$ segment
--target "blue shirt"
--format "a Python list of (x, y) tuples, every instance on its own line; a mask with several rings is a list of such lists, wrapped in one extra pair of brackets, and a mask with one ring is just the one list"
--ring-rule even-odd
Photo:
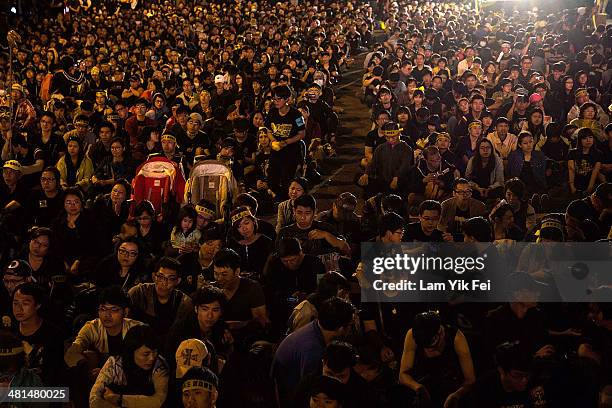
[(277, 386), (281, 402), (286, 402), (303, 376), (310, 374), (317, 374), (321, 372), (322, 368), (322, 359), (325, 348), (326, 347), (323, 336), (318, 324), (318, 320), (314, 320), (313, 322), (299, 329), (291, 334), (281, 342), (276, 352), (272, 365), (271, 374), (275, 381)]

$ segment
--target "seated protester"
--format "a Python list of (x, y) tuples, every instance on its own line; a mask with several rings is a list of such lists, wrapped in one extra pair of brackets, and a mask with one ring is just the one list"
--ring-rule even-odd
[(210, 150), (212, 146), (209, 145), (210, 141), (205, 133), (201, 129), (203, 122), (202, 116), (198, 113), (194, 112), (188, 115), (185, 131), (176, 133), (178, 137), (178, 142), (186, 158), (188, 163), (192, 163), (196, 154), (206, 154), (206, 150), (210, 155)]
[(130, 183), (125, 179), (118, 179), (112, 183), (112, 188), (109, 194), (99, 195), (94, 202), (93, 211), (97, 220), (99, 220), (99, 226), (98, 230), (100, 234), (104, 252), (110, 252), (112, 249), (111, 245), (113, 237), (119, 233), (121, 226), (128, 220), (134, 201), (130, 199), (132, 189)]
[(464, 177), (456, 180), (454, 184), (453, 197), (443, 201), (441, 205), (442, 209), (438, 227), (442, 232), (452, 234), (455, 241), (461, 242), (460, 236), (463, 232), (462, 225), (466, 220), (475, 217), (486, 215), (486, 209), (484, 203), (472, 197), (472, 189), (469, 182)]
[(265, 296), (261, 285), (256, 281), (246, 278), (240, 276), (240, 267), (241, 261), (240, 257), (234, 250), (223, 248), (215, 256), (213, 262), (215, 279), (216, 279), (215, 285), (222, 289), (227, 301), (224, 311), (224, 317), (232, 330), (238, 330), (249, 325), (252, 322), (264, 328), (269, 322), (266, 312)]
[(235, 155), (236, 153), (237, 143), (235, 139), (228, 137), (221, 141), (220, 150), (216, 157), (217, 160), (222, 162), (226, 164), (226, 166), (230, 167), (232, 174), (238, 181), (242, 180), (244, 173), (244, 168), (242, 164), (236, 159)]
[(289, 335), (280, 344), (277, 350), (272, 364), (271, 375), (275, 383), (280, 407), (292, 406), (290, 403), (301, 378), (307, 375), (321, 372), (323, 354), (327, 345), (337, 338), (348, 334), (353, 324), (355, 309), (349, 302), (336, 297), (332, 297), (321, 304), (317, 319)]
[(486, 135), (486, 138), (491, 141), (496, 152), (505, 164), (510, 153), (516, 150), (518, 140), (517, 136), (509, 132), (510, 123), (507, 118), (503, 117), (497, 118), (494, 131)]
[(390, 113), (385, 110), (381, 110), (376, 114), (375, 121), (376, 127), (367, 133), (365, 140), (364, 156), (365, 160), (362, 160), (361, 165), (365, 168), (372, 160), (374, 152), (378, 146), (384, 144), (387, 140), (383, 131), (383, 127), (386, 123), (391, 121)]
[(59, 159), (61, 154), (65, 154), (66, 146), (61, 134), (55, 130), (55, 126), (57, 123), (57, 119), (54, 113), (46, 111), (43, 111), (39, 117), (40, 129), (40, 133), (37, 132), (32, 135), (28, 135), (28, 140), (42, 150), (43, 154), (43, 159), (46, 166), (54, 165)]
[(401, 191), (406, 187), (402, 182), (406, 180), (414, 162), (413, 151), (405, 142), (401, 141), (399, 136), (401, 131), (398, 124), (394, 122), (389, 122), (382, 126), (387, 142), (377, 147), (371, 161), (369, 162), (365, 172), (358, 180), (359, 185), (366, 188), (372, 196), (378, 192)]
[(378, 90), (377, 96), (377, 100), (372, 107), (372, 112), (377, 113), (384, 110), (390, 113), (390, 118), (397, 118), (397, 110), (399, 109), (399, 105), (394, 99), (392, 91), (387, 86), (383, 85)]
[[(495, 355), (495, 349), (504, 342), (520, 342), (529, 356), (546, 358), (554, 355), (555, 349), (550, 342), (550, 337), (547, 327), (546, 315), (537, 306), (538, 296), (545, 287), (533, 279), (528, 273), (516, 272), (508, 276), (506, 288), (508, 295), (512, 300), (488, 312), (485, 319), (484, 334), (484, 349), (487, 357)], [(490, 367), (493, 361), (487, 361)]]
[(502, 160), (494, 151), (492, 142), (487, 139), (482, 139), (478, 142), (475, 154), (469, 159), (465, 173), (465, 177), (469, 180), (474, 193), (475, 198), (482, 200), (493, 200), (502, 196), (504, 181), (504, 169)]
[(571, 149), (568, 155), (568, 179), (571, 195), (583, 195), (592, 193), (599, 182), (599, 175), (603, 159), (603, 154), (594, 146), (594, 135), (591, 129), (587, 128), (580, 128), (577, 132), (577, 148)]
[(36, 370), (46, 386), (59, 386), (64, 369), (63, 361), (63, 341), (64, 337), (59, 328), (41, 316), (40, 310), (44, 305), (44, 292), (39, 286), (31, 282), (27, 282), (16, 287), (12, 297), (13, 314), (16, 324), (13, 330), (22, 340), (27, 351), (26, 356), (29, 368)]
[(143, 200), (134, 207), (134, 217), (137, 223), (137, 238), (144, 254), (157, 254), (161, 253), (161, 249), (162, 243), (167, 235), (164, 225), (157, 220), (156, 214), (153, 205), (150, 201)]
[(160, 345), (155, 332), (147, 325), (138, 325), (129, 330), (124, 339), (124, 348), (120, 356), (110, 356), (98, 375), (89, 397), (89, 403), (92, 408), (115, 406), (134, 406), (161, 407), (167, 396), (169, 375), (166, 362), (158, 353)]
[(579, 112), (578, 117), (570, 121), (570, 125), (574, 125), (579, 128), (583, 128), (583, 127), (591, 129), (595, 137), (597, 143), (605, 143), (607, 140), (607, 136), (605, 133), (604, 128), (607, 124), (607, 122), (601, 123), (597, 117), (598, 115), (598, 105), (592, 102), (586, 102), (579, 106)]
[(240, 193), (234, 200), (234, 206), (244, 206), (248, 207), (251, 213), (255, 218), (257, 226), (257, 233), (262, 234), (275, 241), (276, 237), (276, 233), (275, 226), (271, 223), (261, 218), (258, 218), (257, 215), (259, 206), (258, 204), (258, 200), (249, 193)]
[(94, 168), (90, 158), (87, 156), (82, 143), (82, 140), (77, 137), (70, 137), (67, 142), (67, 154), (61, 157), (57, 163), (56, 166), (60, 173), (60, 183), (63, 188), (76, 186), (82, 189), (83, 191), (87, 191), (91, 184), (91, 179), (94, 174)]
[(148, 276), (145, 269), (144, 262), (145, 254), (142, 254), (136, 239), (128, 238), (118, 244), (115, 250), (109, 255), (103, 258), (97, 265), (93, 273), (89, 276), (89, 280), (97, 286), (102, 288), (114, 285), (119, 285), (126, 294), (128, 290), (138, 283), (147, 281)]
[(297, 238), (300, 242), (304, 253), (319, 256), (332, 253), (350, 254), (350, 248), (347, 242), (342, 238), (336, 236), (331, 226), (325, 223), (314, 220), (316, 212), (316, 202), (314, 197), (310, 195), (305, 195), (296, 199), (293, 203), (293, 210), (296, 221), (295, 223), (281, 229), (277, 238), (277, 242), (284, 238)]
[(170, 256), (177, 256), (180, 254), (197, 251), (199, 248), (199, 241), (201, 237), (201, 232), (196, 228), (197, 222), (197, 213), (194, 207), (188, 204), (180, 209), (174, 226), (170, 236), (170, 245), (166, 250), (166, 254)]
[(456, 146), (455, 153), (458, 158), (457, 164), (456, 165), (458, 169), (463, 175), (466, 171), (469, 160), (478, 152), (478, 146), (481, 139), (482, 141), (482, 123), (479, 121), (473, 121), (468, 126), (468, 134), (462, 137)]
[(492, 225), (494, 242), (499, 243), (511, 241), (522, 241), (525, 234), (514, 222), (514, 215), (512, 206), (505, 201), (507, 200), (501, 200), (492, 210), (489, 216), (489, 219)]
[(176, 354), (183, 339), (198, 339), (204, 342), (211, 357), (210, 366), (214, 372), (218, 372), (217, 362), (213, 357), (216, 353), (226, 359), (232, 351), (233, 338), (228, 329), (223, 315), (227, 301), (222, 291), (212, 286), (205, 286), (198, 289), (193, 296), (194, 309), (173, 324), (170, 330), (166, 344), (166, 356), (169, 360)]
[(546, 128), (546, 143), (542, 146), (541, 150), (547, 158), (547, 170), (550, 170), (550, 174), (547, 174), (547, 184), (552, 188), (556, 187), (560, 190), (566, 190), (563, 187), (567, 180), (565, 173), (567, 168), (567, 156), (569, 151), (570, 141), (562, 135), (562, 130), (558, 123), (551, 122)]
[(346, 405), (347, 401), (347, 386), (337, 379), (324, 375), (322, 375), (314, 378), (307, 391), (307, 405), (302, 405), (305, 407), (310, 407), (329, 406), (335, 407), (354, 406), (352, 405)]
[(332, 204), (332, 209), (320, 212), (316, 215), (315, 219), (333, 226), (336, 232), (346, 238), (351, 248), (353, 255), (357, 254), (360, 248), (359, 247), (362, 238), (360, 221), (359, 217), (354, 213), (357, 205), (357, 199), (351, 192), (342, 192)]
[(446, 132), (438, 132), (435, 142), (435, 145), (438, 149), (443, 160), (448, 163), (454, 166), (457, 161), (457, 157), (454, 152), (450, 150), (451, 144), (451, 139), (450, 135)]
[(64, 191), (63, 198), (63, 209), (53, 223), (51, 229), (53, 230), (55, 241), (63, 244), (58, 246), (58, 256), (65, 264), (69, 272), (73, 276), (83, 275), (94, 268), (94, 264), (99, 254), (98, 237), (96, 233), (97, 229), (94, 218), (89, 209), (85, 208), (85, 201), (81, 190), (77, 187), (70, 187)]
[(2, 372), (2, 377), (0, 377), (0, 387), (5, 393), (9, 387), (13, 388), (30, 387), (44, 387), (45, 385), (34, 369), (28, 368), (26, 361), (26, 355), (22, 340), (14, 334), (6, 330), (0, 330), (0, 348), (3, 352), (0, 355), (0, 372)]
[(177, 143), (177, 138), (175, 135), (165, 132), (161, 137), (162, 156), (178, 164), (185, 174), (189, 174), (189, 169), (188, 164), (183, 155), (179, 150), (179, 147)]
[(239, 118), (232, 121), (233, 131), (233, 136), (236, 141), (235, 159), (241, 166), (245, 175), (254, 171), (255, 157), (257, 146), (257, 142), (252, 134), (248, 134), (249, 124), (248, 118)]
[(263, 279), (264, 289), (269, 307), (271, 320), (277, 327), (284, 328), (292, 308), (299, 304), (310, 294), (316, 290), (318, 278), (325, 274), (325, 268), (319, 257), (304, 254), (297, 238), (286, 238), (279, 241), (277, 251), (270, 259), (266, 266)]
[(199, 203), (194, 206), (197, 214), (196, 225), (196, 229), (203, 233), (211, 229), (222, 229), (222, 225), (218, 223), (223, 220), (216, 219), (216, 205), (209, 201), (205, 199), (201, 199)]
[(31, 268), (33, 280), (39, 284), (47, 293), (51, 288), (53, 277), (59, 275), (66, 275), (66, 271), (65, 266), (61, 260), (54, 255), (54, 239), (52, 230), (45, 227), (33, 227), (30, 232), (28, 246), (19, 254), (20, 259), (24, 259)]
[(134, 114), (127, 119), (124, 127), (128, 135), (130, 146), (134, 146), (139, 142), (144, 142), (143, 137), (143, 130), (147, 127), (152, 127), (156, 125), (156, 121), (145, 116), (149, 107), (148, 101), (143, 98), (139, 98), (135, 101), (134, 108)]
[(182, 278), (178, 288), (184, 292), (190, 294), (201, 287), (214, 281), (213, 259), (216, 254), (224, 245), (224, 236), (218, 228), (204, 230), (200, 242), (199, 251), (181, 254), (177, 259), (182, 265)]
[(508, 155), (508, 168), (507, 173), (510, 178), (518, 178), (525, 184), (529, 197), (540, 192), (546, 191), (546, 156), (542, 151), (534, 150), (534, 138), (530, 133), (523, 131), (518, 136), (518, 144), (519, 148)]
[(308, 324), (317, 318), (319, 309), (324, 301), (333, 297), (338, 297), (342, 299), (349, 300), (350, 286), (347, 280), (344, 276), (337, 272), (332, 271), (324, 274), (318, 281), (316, 290), (300, 303), (295, 306), (289, 317), (287, 324), (287, 333), (291, 333)]
[(601, 168), (601, 172), (606, 178), (608, 182), (612, 182), (612, 124), (608, 124), (605, 128), (605, 132), (607, 139), (606, 143), (600, 144), (601, 151), (604, 155), (604, 157)]
[(452, 236), (444, 235), (437, 227), (440, 220), (442, 208), (439, 202), (431, 200), (426, 200), (421, 203), (418, 210), (419, 216), (419, 221), (407, 224), (406, 226), (403, 240), (407, 242), (442, 242), (445, 240), (452, 240)]
[(294, 207), (294, 201), (300, 197), (308, 194), (309, 186), (308, 180), (302, 177), (296, 177), (290, 182), (288, 190), (288, 199), (278, 204), (276, 227), (275, 229), (277, 235), (282, 228), (290, 225), (295, 222)]
[(603, 234), (607, 234), (612, 226), (612, 182), (607, 182), (599, 185), (591, 195), (582, 200), (587, 204), (590, 211), (589, 219), (596, 223)]
[(94, 145), (92, 145), (88, 154), (94, 164), (96, 171), (103, 160), (108, 157), (112, 157), (111, 148), (111, 143), (114, 137), (115, 131), (115, 126), (111, 122), (103, 121), (96, 126), (98, 135), (98, 139)]
[(3, 279), (3, 284), (0, 288), (0, 307), (1, 329), (9, 330), (15, 326), (15, 318), (14, 320), (11, 300), (13, 296), (15, 289), (23, 283), (28, 283), (35, 282), (30, 265), (25, 260), (16, 259), (11, 261), (6, 265), (2, 265)]
[(487, 372), (478, 379), (470, 393), (466, 398), (470, 405), (476, 408), (516, 406), (534, 406), (536, 401), (529, 391), (529, 379), (532, 374), (533, 358), (520, 342), (506, 342), (497, 346), (495, 352), (495, 369)]
[(377, 405), (375, 400), (373, 399), (370, 387), (366, 380), (355, 372), (353, 368), (357, 361), (357, 355), (356, 351), (350, 343), (335, 340), (328, 345), (325, 350), (322, 361), (322, 372), (315, 375), (308, 375), (301, 379), (296, 391), (293, 404), (294, 407), (309, 407), (309, 394), (312, 394), (312, 390), (321, 375), (336, 380), (345, 386), (345, 406), (358, 408), (361, 407), (372, 407)]
[(62, 191), (60, 183), (60, 174), (56, 167), (46, 167), (43, 171), (40, 178), (39, 187), (31, 190), (29, 199), (27, 201), (27, 208), (28, 224), (42, 227), (50, 227), (54, 219), (58, 216), (62, 209)]
[(153, 275), (154, 283), (140, 283), (132, 287), (128, 292), (132, 306), (130, 316), (149, 325), (161, 339), (164, 339), (174, 321), (187, 314), (192, 308), (191, 298), (176, 288), (181, 280), (180, 274), (181, 264), (172, 258), (162, 256)]
[(401, 362), (400, 375), (400, 384), (407, 386), (415, 395), (414, 400), (417, 404), (421, 403), (439, 406), (457, 403), (469, 390), (475, 380), (474, 368), (468, 342), (463, 333), (458, 328), (442, 323), (438, 312), (430, 311), (415, 316), (413, 327), (406, 334)]
[(536, 215), (533, 207), (526, 198), (527, 193), (525, 185), (519, 178), (512, 178), (505, 183), (505, 201), (511, 205), (514, 218), (514, 224), (521, 230), (523, 234), (533, 229), (536, 223)]
[(411, 191), (408, 197), (408, 206), (417, 206), (422, 200), (442, 200), (449, 196), (452, 188), (454, 179), (459, 176), (459, 173), (452, 164), (443, 160), (437, 147), (433, 146), (429, 146), (424, 149), (415, 169), (412, 173)]
[(405, 206), (401, 197), (395, 194), (390, 194), (384, 195), (381, 192), (365, 201), (361, 218), (361, 226), (364, 238), (365, 239), (375, 238), (378, 232), (378, 225), (381, 218), (386, 212), (395, 212), (399, 214), (406, 214)]
[(17, 210), (26, 205), (28, 198), (28, 189), (20, 180), (22, 176), (20, 163), (15, 160), (9, 160), (4, 162), (2, 170), (3, 181), (0, 185), (0, 210)]
[(64, 355), (64, 361), (69, 370), (69, 379), (72, 391), (71, 396), (77, 403), (87, 404), (89, 392), (101, 368), (108, 357), (122, 355), (124, 339), (129, 329), (143, 323), (127, 318), (130, 305), (128, 296), (117, 286), (111, 286), (101, 291), (99, 296), (98, 317), (85, 323), (80, 329), (76, 337), (66, 351)]
[(95, 172), (91, 180), (96, 192), (99, 193), (107, 193), (116, 181), (122, 179), (131, 180), (134, 178), (136, 167), (129, 154), (126, 150), (125, 143), (123, 139), (116, 137), (111, 142), (111, 155), (102, 159), (100, 162), (96, 162), (96, 167)]
[(30, 188), (37, 184), (42, 171), (44, 167), (44, 154), (42, 150), (35, 146), (30, 144), (22, 134), (15, 134), (11, 138), (6, 140), (2, 150), (2, 160), (17, 160), (21, 165), (22, 181), (26, 187)]
[(184, 408), (215, 408), (218, 395), (219, 382), (217, 376), (210, 370), (204, 367), (201, 368), (195, 367), (190, 369), (182, 379), (182, 383), (180, 389), (182, 403)]
[(248, 276), (258, 281), (262, 280), (264, 267), (272, 251), (274, 244), (270, 238), (258, 232), (257, 220), (250, 211), (249, 207), (239, 206), (232, 211), (230, 215), (232, 226), (230, 234), (233, 236), (229, 239), (228, 247), (237, 252), (241, 259), (240, 269), (243, 276)]

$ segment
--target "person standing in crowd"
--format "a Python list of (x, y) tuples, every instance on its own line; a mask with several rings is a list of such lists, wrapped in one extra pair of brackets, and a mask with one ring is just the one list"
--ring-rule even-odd
[(266, 127), (272, 130), (274, 140), (271, 145), (273, 150), (270, 160), (269, 180), (272, 189), (277, 195), (283, 197), (289, 185), (289, 181), (295, 177), (298, 166), (301, 166), (304, 159), (302, 149), (303, 142), (301, 142), (305, 134), (305, 123), (303, 118), (297, 109), (290, 106), (288, 102), (292, 96), (290, 88), (286, 86), (278, 86), (273, 89), (274, 106), (270, 111), (266, 119)]

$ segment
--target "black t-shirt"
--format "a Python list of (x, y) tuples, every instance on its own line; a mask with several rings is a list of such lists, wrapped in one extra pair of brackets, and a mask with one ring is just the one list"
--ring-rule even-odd
[(378, 129), (373, 129), (375, 130), (372, 130), (366, 135), (365, 144), (366, 147), (371, 147), (374, 151), (380, 145), (386, 142), (386, 138), (384, 137), (380, 137), (378, 134)]
[(464, 221), (470, 218), (470, 214), (469, 207), (465, 210), (463, 210), (458, 207), (456, 208), (454, 220), (454, 228), (451, 230), (455, 233), (462, 233), (462, 225)]
[(405, 229), (404, 238), (404, 242), (415, 242), (413, 241), (422, 242), (443, 242), (442, 233), (440, 230), (436, 229), (430, 235), (426, 235), (423, 231), (421, 227), (420, 222), (414, 222), (408, 224)]
[(603, 162), (604, 158), (602, 153), (598, 149), (592, 148), (589, 154), (585, 154), (577, 149), (571, 149), (568, 155), (568, 160), (573, 160), (575, 164), (575, 176), (574, 183), (577, 190), (585, 191), (588, 187), (592, 172), (597, 162)]
[(23, 206), (26, 204), (28, 195), (28, 189), (20, 182), (18, 182), (13, 192), (9, 191), (8, 186), (4, 182), (4, 180), (0, 180), (0, 209), (4, 208), (7, 204), (14, 200)]
[(227, 321), (248, 321), (253, 319), (253, 317), (251, 309), (265, 305), (265, 298), (262, 288), (260, 284), (250, 279), (241, 277), (239, 285), (237, 290), (232, 297), (227, 302), (223, 317)]
[(293, 137), (300, 131), (305, 129), (305, 122), (303, 117), (297, 109), (290, 107), (288, 112), (284, 115), (281, 115), (277, 109), (273, 107), (268, 114), (265, 125), (271, 129), (276, 139), (280, 141)]
[(107, 332), (107, 337), (109, 356), (120, 356), (123, 350), (123, 340), (122, 333), (120, 333), (114, 336), (108, 335), (108, 333)]
[(248, 134), (246, 139), (242, 142), (236, 140), (237, 146), (235, 156), (236, 160), (242, 161), (246, 158), (250, 159), (253, 153), (256, 153), (257, 149), (257, 142), (252, 134)]
[(20, 338), (31, 346), (31, 351), (26, 354), (28, 363), (28, 367), (37, 371), (46, 385), (52, 385), (59, 384), (62, 379), (61, 375), (63, 364), (63, 336), (60, 329), (45, 319), (41, 326), (34, 334), (27, 336), (18, 333)]
[(314, 255), (316, 256), (336, 252), (336, 249), (332, 246), (324, 239), (311, 240), (308, 236), (311, 231), (316, 229), (329, 232), (335, 235), (335, 232), (332, 226), (326, 223), (318, 221), (313, 221), (312, 225), (306, 229), (302, 229), (298, 227), (297, 223), (294, 223), (281, 229), (279, 233), (278, 240), (285, 238), (295, 238), (299, 240), (301, 244), (304, 253)]
[(176, 314), (172, 304), (174, 303), (171, 298), (169, 301), (164, 304), (160, 303), (156, 296), (155, 303), (155, 314), (156, 314), (154, 327), (158, 333), (162, 334), (166, 334), (173, 323), (176, 316)]
[(62, 193), (55, 194), (55, 197), (50, 198), (45, 195), (45, 193), (39, 188), (32, 191), (26, 205), (27, 207), (27, 214), (30, 218), (28, 222), (32, 225), (43, 227), (50, 227), (53, 221), (59, 214), (63, 207)]

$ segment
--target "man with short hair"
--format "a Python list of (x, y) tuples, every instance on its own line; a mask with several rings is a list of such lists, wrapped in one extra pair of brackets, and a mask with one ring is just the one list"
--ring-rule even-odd
[(160, 336), (165, 337), (174, 321), (181, 318), (191, 310), (192, 306), (191, 298), (176, 288), (181, 280), (180, 273), (181, 265), (176, 259), (168, 257), (161, 257), (156, 270), (153, 275), (154, 283), (140, 283), (130, 289), (128, 293), (132, 306), (131, 316), (150, 325)]
[(284, 327), (292, 308), (305, 299), (307, 295), (315, 291), (317, 286), (317, 279), (326, 272), (325, 267), (319, 258), (313, 255), (304, 253), (299, 242), (296, 238), (282, 238), (278, 244), (278, 251), (268, 262), (264, 271), (264, 288), (270, 307), (270, 320), (280, 328)]
[(11, 137), (6, 139), (2, 151), (2, 160), (17, 160), (21, 165), (22, 182), (26, 187), (31, 188), (37, 184), (44, 165), (44, 155), (42, 150), (34, 145), (30, 144), (22, 134), (16, 134)]
[(267, 315), (264, 292), (260, 284), (253, 280), (246, 278), (240, 276), (240, 266), (241, 260), (239, 255), (232, 249), (225, 248), (220, 250), (215, 256), (213, 262), (214, 274), (216, 281), (216, 286), (222, 289), (227, 301), (224, 311), (224, 317), (232, 329), (238, 330), (244, 328), (252, 321), (259, 324), (261, 327), (265, 327), (269, 322)]
[(410, 242), (443, 242), (444, 240), (443, 232), (436, 228), (440, 220), (442, 208), (439, 202), (431, 200), (426, 200), (421, 203), (419, 207), (419, 221), (410, 223), (406, 226), (405, 241)]
[(11, 299), (16, 288), (20, 285), (27, 282), (35, 282), (31, 267), (26, 261), (17, 259), (10, 262), (3, 269), (2, 288), (0, 291), (0, 313), (1, 323), (0, 327), (9, 330), (13, 327), (14, 321), (12, 314)]
[(0, 183), (0, 209), (9, 210), (16, 210), (26, 204), (28, 196), (28, 190), (20, 181), (22, 176), (21, 169), (21, 164), (16, 160), (8, 160), (3, 165), (2, 172), (2, 176), (4, 183)]
[(135, 103), (135, 114), (128, 118), (125, 123), (125, 129), (129, 137), (130, 145), (133, 146), (137, 143), (146, 143), (144, 129), (156, 126), (156, 121), (145, 116), (149, 107), (149, 104), (147, 100), (143, 98), (138, 98)]
[(318, 318), (312, 322), (292, 333), (281, 342), (274, 357), (271, 370), (271, 375), (275, 382), (280, 407), (291, 406), (289, 402), (301, 378), (309, 374), (314, 374), (321, 371), (323, 354), (326, 346), (337, 338), (348, 334), (353, 324), (355, 309), (349, 302), (335, 296), (323, 302), (318, 312)]
[(346, 238), (347, 242), (351, 245), (352, 252), (356, 250), (361, 240), (361, 229), (359, 217), (354, 213), (357, 205), (357, 199), (351, 192), (342, 192), (334, 201), (330, 210), (323, 211), (318, 213), (315, 218), (317, 221), (321, 221), (333, 226), (336, 232)]
[(63, 371), (64, 371), (62, 359), (63, 353), (63, 334), (59, 328), (40, 315), (40, 309), (44, 303), (44, 291), (37, 284), (30, 282), (26, 282), (18, 286), (13, 293), (12, 300), (13, 315), (17, 323), (14, 332), (25, 342), (24, 346), (29, 349), (28, 356), (29, 367), (37, 370), (46, 386), (60, 385)]
[(510, 132), (510, 123), (508, 119), (502, 116), (497, 118), (494, 132), (489, 133), (486, 137), (493, 145), (495, 150), (506, 164), (508, 155), (517, 148), (518, 139), (517, 136)]
[(338, 237), (333, 230), (333, 227), (320, 221), (315, 221), (316, 207), (316, 201), (314, 197), (310, 195), (304, 195), (293, 201), (293, 211), (296, 222), (281, 229), (277, 238), (277, 242), (284, 238), (297, 238), (300, 242), (301, 246), (305, 253), (318, 256), (335, 252), (346, 254), (350, 254), (350, 247), (344, 238)]
[(445, 234), (462, 234), (462, 223), (471, 218), (485, 215), (486, 211), (484, 203), (472, 197), (472, 189), (468, 180), (461, 178), (454, 182), (453, 197), (447, 199), (442, 202), (442, 207), (438, 229)]
[(181, 389), (181, 399), (184, 408), (215, 408), (218, 395), (218, 378), (212, 371), (204, 367), (194, 367), (189, 370), (183, 378)]

